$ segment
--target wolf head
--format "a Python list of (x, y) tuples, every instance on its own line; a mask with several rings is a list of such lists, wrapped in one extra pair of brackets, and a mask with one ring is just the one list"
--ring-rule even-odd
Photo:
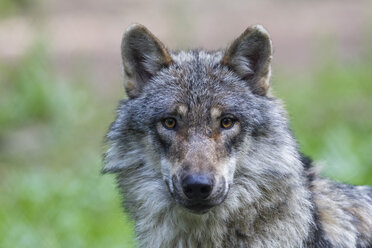
[[(290, 179), (290, 175), (299, 170), (291, 167), (292, 158), (296, 156), (295, 144), (288, 129), (285, 115), (278, 101), (269, 95), (269, 82), (271, 71), (272, 45), (267, 31), (261, 26), (248, 27), (225, 51), (208, 52), (201, 50), (171, 52), (152, 34), (143, 26), (136, 24), (128, 28), (122, 39), (122, 54), (125, 88), (128, 98), (120, 103), (115, 121), (112, 125), (107, 136), (109, 148), (106, 154), (104, 172), (118, 172), (124, 182), (129, 175), (137, 175), (138, 180), (148, 175), (148, 180), (161, 180), (156, 189), (148, 187), (149, 194), (156, 194), (156, 190), (165, 190), (172, 201), (195, 213), (203, 213), (229, 199), (238, 198), (234, 189), (244, 185), (247, 196), (240, 201), (255, 201), (273, 191), (277, 191), (281, 181)], [(139, 185), (131, 188), (128, 184), (123, 190), (125, 194), (136, 194), (132, 188), (139, 190)]]

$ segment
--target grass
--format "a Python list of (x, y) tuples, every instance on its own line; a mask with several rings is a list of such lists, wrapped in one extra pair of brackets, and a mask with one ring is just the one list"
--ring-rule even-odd
[(6, 17), (22, 13), (29, 12), (30, 12), (31, 9), (35, 9), (36, 5), (38, 5), (40, 1), (41, 0), (1, 0), (0, 3), (0, 18)]
[(77, 81), (67, 82), (55, 77), (52, 72), (47, 54), (42, 45), (37, 45), (16, 65), (0, 65), (0, 72), (2, 76), (1, 85), (4, 93), (0, 101), (0, 247), (45, 247), (49, 248), (60, 247), (134, 247), (132, 222), (122, 212), (120, 199), (115, 187), (113, 178), (100, 175), (102, 146), (105, 130), (113, 117), (109, 115), (114, 111), (103, 110), (100, 103), (89, 88), (82, 83)]
[(320, 161), (324, 161), (323, 170), (324, 174), (334, 179), (356, 184), (372, 184), (372, 160), (370, 154), (372, 147), (372, 87), (370, 83), (372, 78), (371, 61), (362, 61), (357, 64), (349, 65), (343, 65), (328, 62), (317, 69), (315, 73), (301, 77), (293, 75), (286, 75), (278, 76), (278, 80), (276, 90), (279, 96), (284, 99), (291, 118), (293, 130), (299, 140), (302, 151)]
[[(113, 117), (114, 102), (103, 108), (101, 102), (87, 84), (78, 80), (64, 81), (54, 75), (51, 69), (47, 51), (40, 44), (34, 46), (19, 63), (11, 65), (0, 64), (0, 69), (2, 94), (0, 100), (0, 247), (38, 247), (43, 248), (72, 247), (134, 247), (133, 223), (121, 211), (119, 195), (115, 189), (113, 177), (99, 175), (101, 164), (102, 140), (106, 129)], [(297, 73), (276, 72), (272, 81), (278, 96), (284, 99), (292, 121), (292, 127), (304, 152), (319, 160), (327, 161), (323, 172), (335, 179), (351, 183), (372, 184), (372, 160), (370, 154), (372, 147), (372, 80), (371, 62), (365, 61), (354, 65), (344, 65), (333, 63), (327, 63), (313, 73), (307, 73), (299, 77)]]
[(77, 163), (73, 169), (57, 171), (47, 168), (28, 168), (16, 169), (7, 174), (6, 182), (1, 184), (0, 235), (0, 247), (101, 247), (133, 247), (133, 234), (131, 225), (121, 211), (118, 196), (114, 190), (113, 181), (109, 177), (103, 178), (97, 173), (100, 165), (96, 162), (101, 160), (95, 154), (85, 154), (81, 159), (82, 164)]

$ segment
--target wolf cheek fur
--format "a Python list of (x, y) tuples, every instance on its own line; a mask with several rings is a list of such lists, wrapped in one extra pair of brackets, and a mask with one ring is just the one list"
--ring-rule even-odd
[(202, 50), (171, 52), (142, 25), (132, 25), (124, 34), (122, 45), (124, 84), (128, 99), (120, 102), (116, 119), (112, 124), (107, 135), (108, 150), (105, 155), (104, 173), (116, 173), (118, 186), (124, 197), (124, 206), (134, 219), (139, 247), (345, 247), (372, 248), (372, 191), (370, 187), (360, 187), (338, 184), (318, 176), (313, 169), (310, 160), (301, 155), (288, 125), (286, 113), (280, 101), (269, 94), (269, 82), (271, 71), (272, 46), (268, 33), (260, 26), (250, 27), (224, 51), (209, 52)]

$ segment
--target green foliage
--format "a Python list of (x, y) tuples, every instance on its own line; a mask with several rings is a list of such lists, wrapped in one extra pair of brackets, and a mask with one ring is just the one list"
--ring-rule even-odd
[(0, 201), (0, 247), (43, 247), (47, 248), (58, 247), (84, 248), (89, 247), (134, 247), (132, 225), (122, 213), (119, 198), (114, 189), (114, 184), (110, 178), (101, 176), (97, 173), (100, 167), (98, 154), (87, 154), (82, 157), (80, 162), (66, 170), (57, 171), (49, 168), (21, 168), (8, 173), (5, 182), (1, 183), (0, 192), (1, 196)]
[(370, 154), (372, 150), (372, 79), (371, 62), (367, 60), (357, 64), (349, 65), (344, 65), (328, 62), (310, 75), (297, 76), (293, 74), (289, 75), (279, 75), (274, 82), (278, 95), (283, 98), (290, 114), (292, 127), (303, 151), (317, 160), (323, 161), (323, 170), (326, 175), (338, 180), (358, 184), (372, 184), (372, 162)]
[(0, 122), (0, 247), (44, 247), (48, 248), (61, 247), (134, 247), (133, 225), (121, 211), (121, 203), (113, 182), (113, 177), (100, 175), (101, 165), (101, 147), (105, 130), (113, 116), (107, 117), (111, 112), (103, 109), (87, 86), (79, 82), (66, 82), (54, 76), (45, 49), (39, 43), (16, 65), (2, 65), (0, 70), (2, 89)]
[(1, 0), (0, 3), (0, 17), (2, 17), (12, 15), (17, 13), (17, 12), (29, 10), (29, 9), (34, 7), (37, 3), (39, 1), (31, 0)]
[(56, 93), (62, 85), (55, 81), (54, 77), (48, 72), (48, 64), (49, 62), (41, 45), (37, 45), (24, 58), (21, 63), (15, 66), (2, 64), (0, 70), (2, 77), (2, 86), (4, 89), (3, 94), (0, 100), (1, 107), (0, 118), (0, 130), (5, 130), (11, 127), (23, 126), (35, 122), (47, 122), (56, 116), (55, 113), (58, 103), (61, 99), (55, 100)]

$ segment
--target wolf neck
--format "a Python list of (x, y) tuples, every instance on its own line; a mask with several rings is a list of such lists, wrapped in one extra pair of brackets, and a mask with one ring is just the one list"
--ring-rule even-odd
[[(124, 192), (128, 211), (135, 209), (132, 214), (136, 221), (136, 230), (140, 247), (229, 247), (302, 247), (313, 223), (311, 197), (306, 185), (302, 182), (306, 181), (301, 174), (278, 180), (274, 186), (266, 187), (260, 182), (252, 183), (249, 175), (244, 175), (250, 171), (240, 171), (241, 175), (235, 182), (229, 193), (228, 198), (220, 205), (203, 215), (192, 214), (174, 202), (169, 193), (161, 177), (154, 172), (138, 168), (126, 172), (126, 182), (119, 180), (119, 184)], [(132, 174), (129, 178), (127, 173)]]

